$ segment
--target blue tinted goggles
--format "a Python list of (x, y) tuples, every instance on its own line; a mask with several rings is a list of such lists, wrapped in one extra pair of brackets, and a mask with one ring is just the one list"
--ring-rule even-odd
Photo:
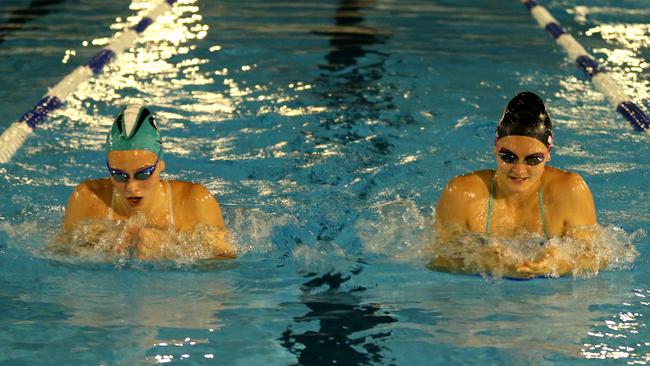
[[(154, 164), (150, 166), (144, 167), (138, 170), (133, 174), (133, 178), (137, 180), (146, 180), (150, 178), (155, 171), (160, 158), (160, 151)], [(108, 170), (112, 178), (119, 182), (126, 182), (131, 178), (127, 172), (117, 169), (111, 167), (108, 162), (106, 162)]]

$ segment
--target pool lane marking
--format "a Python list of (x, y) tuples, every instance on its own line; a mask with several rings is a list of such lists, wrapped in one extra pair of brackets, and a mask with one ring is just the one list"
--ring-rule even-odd
[(557, 43), (567, 52), (569, 56), (586, 75), (601, 93), (605, 95), (609, 101), (624, 118), (628, 120), (635, 130), (640, 131), (650, 132), (650, 120), (643, 110), (637, 106), (621, 87), (609, 74), (606, 69), (601, 67), (591, 54), (584, 49), (558, 22), (544, 7), (540, 5), (534, 0), (521, 0), (524, 5), (530, 10), (531, 14), (541, 27), (546, 29), (555, 39)]
[(56, 85), (29, 111), (22, 116), (19, 120), (12, 123), (0, 136), (0, 163), (8, 163), (27, 138), (38, 126), (46, 121), (52, 112), (62, 107), (66, 98), (74, 92), (81, 83), (101, 73), (106, 65), (127, 49), (133, 46), (138, 37), (161, 15), (171, 9), (176, 0), (165, 0), (149, 11), (135, 26), (124, 31), (119, 37), (115, 38), (95, 55), (84, 65), (77, 68), (65, 77)]

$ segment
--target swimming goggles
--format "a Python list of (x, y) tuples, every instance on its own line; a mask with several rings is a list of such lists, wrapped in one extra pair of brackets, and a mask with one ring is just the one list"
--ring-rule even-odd
[[(133, 178), (137, 180), (145, 180), (149, 179), (154, 172), (156, 168), (159, 161), (160, 155), (160, 151), (154, 164), (143, 168), (138, 170), (133, 174)], [(107, 160), (107, 167), (112, 178), (119, 182), (126, 182), (131, 178), (127, 172), (117, 169), (111, 168)]]
[[(514, 153), (504, 148), (500, 148), (498, 152), (498, 156), (504, 163), (509, 164), (515, 164), (519, 161), (519, 157)], [(535, 166), (540, 164), (545, 161), (546, 157), (546, 153), (536, 153), (527, 156), (522, 159), (525, 165), (531, 166)]]

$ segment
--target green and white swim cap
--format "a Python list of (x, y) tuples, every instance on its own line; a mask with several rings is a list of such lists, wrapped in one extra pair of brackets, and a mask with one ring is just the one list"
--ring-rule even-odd
[(107, 137), (107, 153), (111, 151), (134, 150), (148, 150), (157, 155), (162, 152), (162, 144), (160, 134), (154, 120), (154, 115), (147, 107), (140, 105), (129, 105), (119, 113), (110, 130)]

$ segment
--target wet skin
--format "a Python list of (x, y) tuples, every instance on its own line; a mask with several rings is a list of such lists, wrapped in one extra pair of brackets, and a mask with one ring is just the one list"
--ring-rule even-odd
[[(495, 191), (498, 195), (506, 197), (511, 201), (516, 201), (527, 200), (528, 197), (522, 197), (520, 195), (535, 194), (539, 188), (544, 170), (546, 162), (550, 161), (550, 153), (545, 145), (533, 138), (520, 136), (507, 136), (498, 141), (494, 148), (494, 153), (497, 164), (495, 178)], [(498, 154), (501, 149), (504, 149), (515, 154), (519, 158), (517, 162), (513, 164), (504, 162)], [(524, 163), (523, 158), (537, 154), (545, 154), (544, 162), (531, 166)]]
[(118, 198), (117, 203), (119, 203), (117, 210), (121, 211), (127, 216), (135, 211), (141, 211), (149, 217), (154, 217), (152, 214), (164, 211), (162, 206), (166, 206), (165, 193), (161, 187), (160, 174), (165, 169), (165, 161), (159, 161), (153, 173), (148, 179), (140, 180), (134, 178), (135, 173), (145, 167), (153, 165), (156, 161), (156, 156), (153, 152), (146, 150), (134, 150), (130, 151), (112, 151), (107, 154), (108, 165), (112, 168), (126, 172), (129, 176), (128, 180), (123, 183), (111, 176), (111, 182)]
[[(67, 206), (63, 224), (65, 230), (71, 230), (83, 220), (104, 220), (113, 206), (113, 220), (125, 220), (139, 212), (143, 213), (149, 224), (145, 227), (127, 227), (127, 238), (123, 244), (123, 248), (117, 247), (118, 251), (128, 251), (130, 246), (135, 245), (139, 257), (143, 259), (153, 259), (162, 252), (161, 245), (168, 234), (167, 229), (171, 225), (168, 197), (171, 192), (173, 200), (174, 228), (177, 232), (191, 231), (200, 223), (226, 231), (219, 204), (205, 187), (191, 182), (173, 181), (162, 182), (159, 175), (165, 168), (165, 162), (160, 159), (154, 171), (148, 179), (140, 180), (134, 178), (135, 173), (155, 163), (157, 157), (153, 152), (146, 150), (129, 150), (127, 151), (110, 151), (107, 156), (108, 166), (128, 174), (128, 180), (122, 182), (112, 177), (108, 179), (92, 180), (81, 183), (72, 194)], [(234, 257), (234, 252), (229, 241), (214, 239), (215, 257)]]
[[(491, 181), (494, 176), (492, 219), (489, 232), (491, 238), (515, 238), (523, 233), (535, 233), (543, 236), (545, 228), (550, 238), (569, 236), (591, 241), (590, 234), (575, 230), (576, 227), (596, 225), (596, 215), (592, 195), (584, 180), (577, 174), (561, 170), (545, 165), (552, 158), (546, 146), (536, 139), (524, 136), (508, 136), (498, 140), (493, 150), (497, 169), (480, 171), (454, 178), (450, 181), (442, 194), (436, 209), (436, 219), (437, 245), (458, 245), (456, 238), (465, 233), (486, 233)], [(593, 266), (588, 258), (582, 263), (562, 263), (555, 259), (560, 255), (550, 240), (543, 253), (534, 261), (503, 263), (504, 253), (508, 253), (508, 248), (495, 244), (484, 248), (487, 267), (505, 266), (509, 276), (518, 277), (528, 277), (547, 274), (550, 267), (557, 268), (560, 275), (570, 273), (573, 266)], [(464, 271), (459, 264), (444, 258), (436, 258), (431, 265), (441, 270)], [(504, 149), (516, 155), (516, 162), (510, 163), (504, 162), (498, 155)], [(544, 154), (544, 161), (535, 165), (526, 164), (523, 160), (536, 154)], [(543, 197), (544, 213), (543, 224), (541, 219), (538, 194), (541, 190)], [(536, 159), (527, 159), (530, 163)]]

